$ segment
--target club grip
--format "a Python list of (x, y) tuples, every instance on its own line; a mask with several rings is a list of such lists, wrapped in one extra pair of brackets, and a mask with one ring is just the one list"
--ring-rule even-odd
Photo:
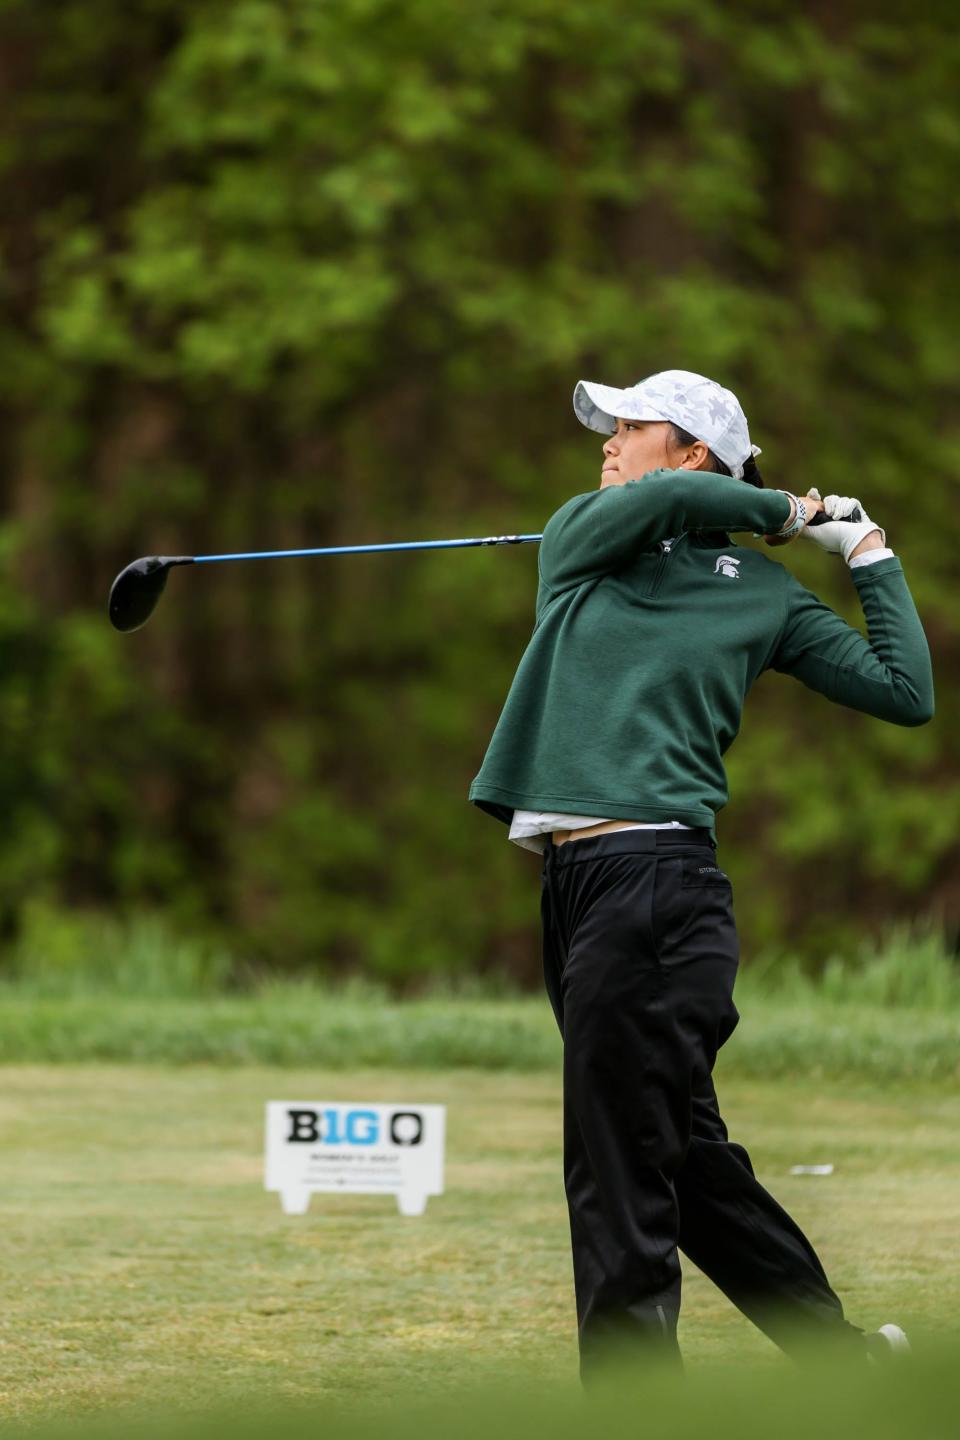
[[(842, 517), (836, 517), (840, 523), (859, 523), (862, 519), (862, 512), (859, 507), (855, 507), (850, 515)], [(832, 523), (831, 518), (825, 511), (820, 511), (808, 522), (809, 526), (814, 526), (826, 523)]]

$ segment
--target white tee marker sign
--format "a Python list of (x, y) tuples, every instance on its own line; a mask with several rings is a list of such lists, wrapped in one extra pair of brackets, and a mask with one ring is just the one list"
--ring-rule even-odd
[(311, 1193), (395, 1194), (401, 1215), (422, 1215), (428, 1196), (442, 1194), (445, 1135), (445, 1106), (435, 1105), (313, 1101), (270, 1101), (266, 1107), (265, 1190), (279, 1192), (284, 1213), (301, 1215), (307, 1211)]

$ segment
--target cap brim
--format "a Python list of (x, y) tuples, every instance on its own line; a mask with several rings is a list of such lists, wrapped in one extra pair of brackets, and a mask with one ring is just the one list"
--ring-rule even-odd
[(666, 417), (638, 396), (636, 390), (625, 390), (607, 386), (595, 382), (581, 381), (574, 388), (573, 402), (576, 417), (584, 426), (598, 433), (613, 434), (616, 429), (616, 418), (639, 420), (663, 421)]

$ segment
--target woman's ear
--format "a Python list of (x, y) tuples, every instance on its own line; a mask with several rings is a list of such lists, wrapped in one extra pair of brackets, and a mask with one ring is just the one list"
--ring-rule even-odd
[(676, 468), (686, 468), (697, 470), (706, 468), (710, 452), (708, 446), (703, 442), (698, 440), (685, 449)]

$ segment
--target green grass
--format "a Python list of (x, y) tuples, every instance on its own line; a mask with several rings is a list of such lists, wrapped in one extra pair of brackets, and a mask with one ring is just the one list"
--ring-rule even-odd
[(855, 955), (830, 954), (818, 974), (810, 974), (794, 956), (772, 953), (760, 956), (744, 970), (749, 986), (782, 999), (823, 1000), (831, 1003), (881, 1008), (960, 1012), (960, 966), (956, 955), (947, 949), (945, 923), (930, 919), (920, 924), (891, 926), (880, 943), (864, 941)]
[[(142, 1407), (170, 1418), (214, 1404), (309, 1404), (316, 1418), (364, 1403), (385, 1408), (520, 1373), (570, 1405), (577, 1394), (572, 1284), (561, 1170), (561, 1114), (558, 1075), (443, 1071), (95, 1067), (7, 1067), (0, 1102), (5, 1181), (0, 1197), (4, 1301), (0, 1318), (0, 1419), (28, 1423)], [(953, 1263), (960, 1182), (960, 1099), (952, 1090), (915, 1084), (892, 1092), (854, 1083), (834, 1086), (727, 1079), (720, 1094), (732, 1136), (747, 1143), (759, 1174), (813, 1238), (853, 1322), (871, 1328), (893, 1318), (922, 1338), (950, 1333), (960, 1306), (960, 1274)], [(315, 1196), (307, 1217), (283, 1216), (277, 1197), (262, 1191), (262, 1105), (270, 1098), (399, 1100), (448, 1104), (447, 1193), (430, 1201), (425, 1216), (406, 1220), (382, 1197)], [(681, 1336), (692, 1374), (755, 1366), (789, 1384), (790, 1367), (702, 1276), (687, 1266)], [(837, 1168), (829, 1179), (791, 1177), (790, 1165), (828, 1161)]]
[(161, 912), (148, 912), (122, 918), (105, 911), (58, 908), (39, 898), (26, 905), (17, 937), (5, 952), (3, 970), (8, 985), (36, 997), (78, 998), (89, 995), (146, 998), (197, 998), (223, 990), (235, 965), (224, 949), (200, 938), (179, 933)]
[[(192, 999), (81, 994), (53, 998), (10, 987), (0, 991), (0, 1062), (127, 1062), (153, 1064), (316, 1066), (332, 1071), (368, 1066), (556, 1072), (561, 1060), (561, 1040), (546, 996), (517, 996), (499, 999), (440, 994), (402, 1001), (367, 986), (331, 987), (285, 984), (266, 987), (249, 994)], [(773, 994), (745, 976), (735, 992), (742, 1022), (721, 1055), (720, 1070), (730, 1075), (837, 1077), (856, 1074), (880, 1084), (900, 1083), (903, 1079), (954, 1080), (960, 1075), (960, 1010), (889, 1006), (831, 999), (813, 987)]]
[[(6, 981), (0, 985), (0, 1062), (104, 1062), (292, 1066), (317, 1065), (329, 1070), (376, 1066), (552, 1072), (560, 1063), (560, 1039), (545, 995), (519, 994), (500, 978), (435, 981), (423, 992), (401, 1000), (384, 985), (360, 979), (338, 984), (287, 980), (229, 988), (233, 962), (210, 945), (177, 937), (157, 915), (116, 922), (98, 914), (63, 913), (38, 905), (5, 964)], [(960, 969), (944, 946), (943, 928), (893, 929), (879, 947), (865, 945), (858, 955), (828, 958), (820, 976), (813, 977), (791, 956), (761, 956), (743, 967), (735, 993), (743, 1022), (720, 1059), (724, 1073), (754, 1077), (792, 1075), (824, 1078), (857, 1075), (881, 1084), (916, 1079), (951, 1081), (960, 1076)]]

